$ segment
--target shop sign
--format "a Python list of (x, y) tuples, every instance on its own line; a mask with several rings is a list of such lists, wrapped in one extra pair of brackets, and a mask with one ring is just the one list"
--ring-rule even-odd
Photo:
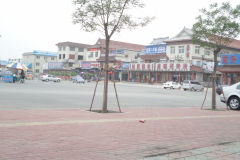
[(222, 55), (221, 56), (221, 65), (240, 65), (240, 54), (224, 54)]
[(99, 68), (100, 67), (100, 63), (96, 62), (81, 62), (80, 67), (83, 69), (88, 69), (95, 68)]
[(5, 82), (13, 82), (13, 76), (7, 75), (2, 75), (2, 81)]
[(214, 68), (214, 62), (211, 62), (203, 61), (202, 68), (203, 70), (209, 72), (213, 72)]
[(142, 52), (142, 54), (165, 54), (166, 52), (166, 44), (159, 44), (157, 45), (153, 45), (145, 46), (145, 48)]
[(182, 63), (131, 63), (129, 66), (129, 70), (135, 71), (133, 70), (140, 71), (190, 71), (190, 64)]
[(190, 71), (190, 64), (182, 63), (156, 63), (155, 66), (155, 71)]
[(48, 68), (46, 67), (44, 68), (49, 69), (62, 69), (63, 67), (63, 63), (61, 62), (49, 62), (48, 64)]

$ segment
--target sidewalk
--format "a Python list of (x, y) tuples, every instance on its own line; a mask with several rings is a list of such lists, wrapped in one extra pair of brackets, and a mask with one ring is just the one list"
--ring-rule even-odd
[[(146, 109), (122, 109), (124, 113), (107, 113), (105, 114), (76, 109), (27, 110), (0, 110), (0, 160), (78, 160), (138, 160), (187, 159), (218, 159), (225, 160), (240, 159), (240, 112), (236, 111), (221, 111), (201, 110), (198, 108), (150, 108)], [(145, 119), (145, 123), (138, 122)]]

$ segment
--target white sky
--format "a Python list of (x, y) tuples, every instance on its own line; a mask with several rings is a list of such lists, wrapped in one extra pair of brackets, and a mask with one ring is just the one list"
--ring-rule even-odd
[[(0, 0), (0, 59), (17, 58), (22, 58), (22, 53), (38, 50), (57, 52), (56, 43), (61, 42), (68, 41), (87, 44), (95, 44), (98, 38), (104, 38), (99, 32), (90, 33), (81, 31), (79, 25), (74, 25), (72, 22), (72, 14), (74, 11), (72, 0)], [(127, 42), (131, 43), (147, 45), (151, 42), (153, 38), (163, 37), (167, 36), (172, 37), (176, 35), (185, 27), (191, 28), (195, 22), (195, 18), (200, 14), (199, 9), (208, 7), (210, 3), (218, 2), (222, 2), (225, 0), (145, 0), (146, 7), (144, 9), (138, 16), (155, 16), (156, 18), (151, 24), (145, 27), (130, 31), (125, 30), (118, 34), (114, 34), (112, 40)], [(239, 0), (230, 0), (231, 4), (233, 5), (240, 4)]]

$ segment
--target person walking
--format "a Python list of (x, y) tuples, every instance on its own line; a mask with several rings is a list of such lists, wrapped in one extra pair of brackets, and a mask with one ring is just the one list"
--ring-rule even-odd
[(24, 71), (22, 69), (20, 75), (21, 80), (20, 78), (20, 83), (24, 83), (25, 75)]

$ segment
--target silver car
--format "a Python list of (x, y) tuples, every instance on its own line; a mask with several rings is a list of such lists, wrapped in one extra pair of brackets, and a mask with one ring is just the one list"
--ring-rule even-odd
[(234, 84), (230, 86), (223, 87), (223, 92), (220, 96), (220, 100), (225, 103), (227, 103), (227, 105), (231, 108), (229, 109), (235, 110), (239, 110), (240, 108), (240, 82), (235, 84)]
[(204, 88), (201, 84), (200, 82), (192, 80), (184, 80), (183, 83), (182, 87), (184, 90), (184, 91), (188, 90), (195, 91), (203, 91), (204, 89)]

